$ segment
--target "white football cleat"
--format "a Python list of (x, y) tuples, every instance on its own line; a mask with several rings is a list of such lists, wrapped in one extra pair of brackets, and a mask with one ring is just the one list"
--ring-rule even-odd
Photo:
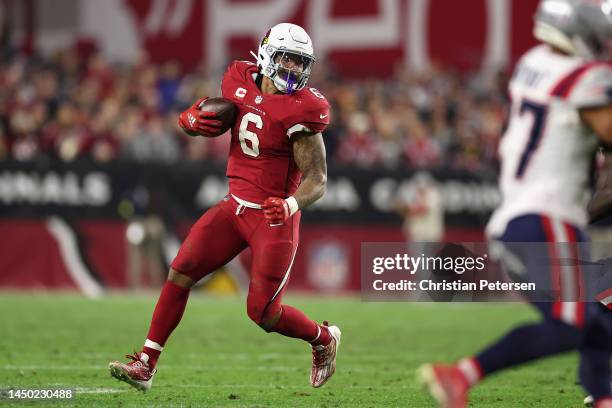
[(152, 385), (153, 377), (157, 370), (150, 368), (147, 362), (141, 359), (141, 353), (135, 353), (132, 355), (127, 355), (125, 356), (133, 361), (127, 363), (123, 363), (116, 361), (109, 363), (109, 369), (111, 376), (119, 380), (127, 383), (138, 390), (145, 392), (149, 390)]
[(324, 321), (321, 329), (327, 329), (332, 338), (329, 344), (325, 346), (321, 345), (315, 346), (312, 347), (313, 358), (310, 379), (311, 386), (318, 388), (325, 384), (335, 372), (336, 368), (336, 358), (338, 349), (340, 344), (341, 332), (337, 326), (329, 326), (328, 322)]

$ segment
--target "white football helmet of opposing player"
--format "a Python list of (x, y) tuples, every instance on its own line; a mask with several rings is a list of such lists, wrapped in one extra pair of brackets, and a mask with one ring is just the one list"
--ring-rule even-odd
[(277, 88), (284, 93), (292, 93), (305, 87), (315, 60), (312, 41), (304, 29), (298, 25), (287, 23), (280, 23), (271, 28), (261, 41), (256, 55), (252, 53), (262, 74), (271, 79)]
[(534, 35), (538, 39), (570, 54), (580, 56), (587, 60), (606, 60), (612, 58), (612, 0), (541, 0), (535, 18)]

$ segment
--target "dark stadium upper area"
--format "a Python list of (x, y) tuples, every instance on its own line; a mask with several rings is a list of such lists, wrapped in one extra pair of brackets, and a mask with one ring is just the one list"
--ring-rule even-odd
[[(212, 73), (203, 68), (185, 73), (179, 61), (152, 64), (145, 51), (140, 51), (132, 64), (115, 65), (91, 46), (71, 47), (44, 57), (35, 53), (26, 54), (10, 48), (5, 40), (0, 65), (0, 160), (33, 161), (48, 158), (68, 162), (78, 160), (105, 162), (116, 160), (171, 163), (202, 160), (225, 163), (230, 139), (226, 136), (215, 139), (191, 138), (183, 134), (176, 126), (178, 113), (202, 95), (219, 95), (222, 70)], [(503, 74), (477, 72), (460, 74), (440, 67), (432, 67), (426, 74), (416, 75), (398, 65), (393, 75), (384, 79), (354, 80), (341, 78), (325, 60), (320, 59), (308, 84), (321, 90), (332, 104), (332, 125), (324, 132), (329, 161), (333, 164), (373, 168), (397, 168), (426, 169), (446, 167), (477, 171), (496, 167), (496, 149), (506, 113), (505, 78)]]

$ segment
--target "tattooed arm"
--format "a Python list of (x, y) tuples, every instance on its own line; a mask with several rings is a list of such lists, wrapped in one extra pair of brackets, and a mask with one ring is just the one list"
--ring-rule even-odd
[(297, 211), (310, 205), (315, 202), (325, 194), (327, 179), (326, 153), (321, 133), (312, 134), (306, 133), (297, 133), (292, 136), (293, 146), (293, 155), (298, 168), (302, 171), (303, 175), (301, 183), (293, 196), (287, 198), (275, 197), (269, 197), (262, 205), (264, 215), (272, 226), (278, 225), (282, 224)]
[(321, 133), (314, 134), (302, 133), (298, 133), (293, 136), (293, 149), (294, 159), (298, 167), (303, 173), (302, 181), (294, 195), (300, 209), (308, 206), (314, 203), (324, 195), (326, 188), (327, 176), (326, 155), (324, 143)]

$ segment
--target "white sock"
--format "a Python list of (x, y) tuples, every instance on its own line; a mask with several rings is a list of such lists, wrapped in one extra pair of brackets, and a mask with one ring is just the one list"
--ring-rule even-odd
[(149, 359), (149, 357), (146, 353), (142, 352), (141, 351), (139, 358), (140, 356), (140, 360), (145, 363), (148, 363)]
[(474, 358), (464, 358), (458, 362), (457, 367), (462, 373), (468, 382), (470, 386), (472, 386), (479, 382), (482, 377), (481, 370), (478, 364)]
[(145, 347), (156, 350), (162, 352), (163, 350), (163, 346), (155, 342), (148, 339), (146, 339), (144, 344), (144, 348)]

